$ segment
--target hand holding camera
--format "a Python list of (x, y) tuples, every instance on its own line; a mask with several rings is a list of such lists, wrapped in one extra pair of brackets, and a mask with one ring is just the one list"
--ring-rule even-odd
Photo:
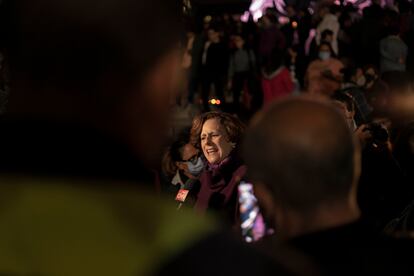
[(364, 148), (369, 145), (375, 148), (389, 148), (389, 144), (390, 136), (388, 131), (386, 127), (379, 123), (373, 122), (371, 123), (362, 125), (355, 131), (355, 135), (359, 138), (362, 148)]

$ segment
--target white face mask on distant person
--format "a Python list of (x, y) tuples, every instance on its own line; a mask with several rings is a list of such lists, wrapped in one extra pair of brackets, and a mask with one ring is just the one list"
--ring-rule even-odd
[(322, 51), (323, 52), (319, 52), (319, 58), (324, 61), (329, 59), (331, 56), (332, 55), (328, 52)]

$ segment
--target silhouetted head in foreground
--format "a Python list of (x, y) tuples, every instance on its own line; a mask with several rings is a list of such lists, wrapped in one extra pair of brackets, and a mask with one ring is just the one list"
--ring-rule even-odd
[[(179, 63), (177, 49), (180, 27), (179, 5), (177, 1), (159, 0), (144, 1), (126, 0), (41, 0), (37, 1), (25, 0), (4, 0), (1, 6), (1, 36), (11, 74), (11, 94), (9, 110), (11, 116), (26, 117), (62, 122), (79, 123), (100, 129), (109, 133), (126, 143), (144, 159), (151, 159), (147, 152), (155, 152), (160, 137), (164, 129), (168, 100), (175, 93), (178, 77), (176, 73)], [(155, 11), (158, 20), (153, 20)]]
[(250, 175), (256, 185), (255, 190), (271, 223), (275, 224), (280, 237), (290, 238), (298, 235), (344, 224), (356, 220), (360, 214), (356, 202), (356, 185), (359, 174), (359, 161), (353, 136), (344, 119), (329, 103), (305, 98), (293, 98), (275, 104), (255, 118), (247, 133), (244, 146), (244, 152)]

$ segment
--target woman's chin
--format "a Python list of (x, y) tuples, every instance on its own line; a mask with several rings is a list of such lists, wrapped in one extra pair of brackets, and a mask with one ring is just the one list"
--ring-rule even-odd
[(208, 164), (215, 165), (219, 163), (218, 160), (214, 159), (215, 160), (206, 160), (210, 163)]
[(213, 157), (213, 156), (207, 159), (207, 161), (212, 165), (216, 165), (220, 163), (221, 161), (221, 159), (217, 156), (218, 157)]

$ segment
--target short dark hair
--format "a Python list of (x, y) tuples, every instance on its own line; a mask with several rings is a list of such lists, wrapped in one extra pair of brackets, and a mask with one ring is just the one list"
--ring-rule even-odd
[(294, 98), (271, 105), (267, 111), (258, 115), (253, 121), (253, 125), (247, 130), (243, 150), (245, 160), (249, 169), (249, 175), (253, 181), (260, 181), (268, 187), (276, 201), (286, 207), (301, 212), (309, 212), (326, 202), (347, 199), (353, 187), (355, 176), (354, 156), (355, 150), (353, 136), (342, 115), (329, 104), (301, 98)]
[(201, 132), (204, 125), (207, 120), (213, 119), (217, 119), (226, 131), (227, 136), (230, 142), (240, 144), (245, 130), (245, 126), (243, 122), (235, 116), (227, 113), (212, 111), (214, 112), (209, 112), (202, 114), (194, 119), (191, 131), (191, 142), (195, 147), (199, 149), (201, 148), (200, 139)]
[[(21, 76), (30, 81), (32, 85), (42, 86), (51, 86), (60, 89), (69, 88), (71, 92), (80, 90), (90, 92), (102, 87), (101, 81), (109, 76), (120, 80), (119, 84), (125, 85), (139, 81), (161, 55), (173, 46), (173, 43), (178, 42), (182, 23), (180, 15), (178, 1), (160, 0), (143, 1), (127, 0), (40, 0), (36, 1), (26, 0), (3, 0), (1, 6), (1, 36), (11, 69), (11, 74)], [(157, 20), (152, 20), (154, 11), (157, 11)]]

